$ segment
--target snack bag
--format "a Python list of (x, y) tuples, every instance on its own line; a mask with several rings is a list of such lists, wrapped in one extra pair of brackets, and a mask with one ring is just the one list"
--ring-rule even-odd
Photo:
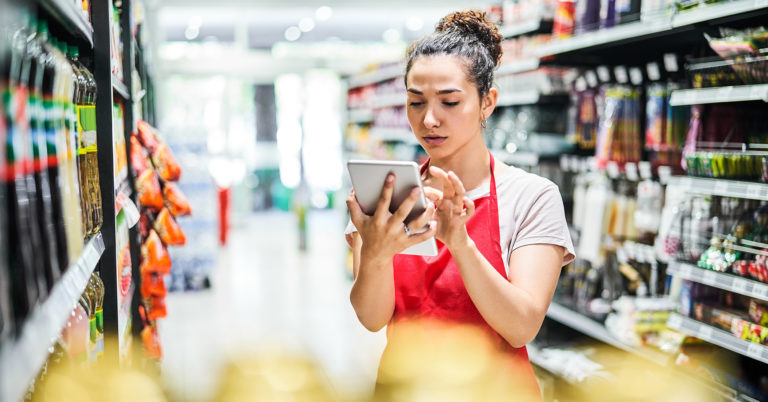
[(156, 210), (163, 208), (163, 202), (162, 191), (158, 180), (153, 170), (147, 169), (136, 179), (136, 188), (138, 195), (138, 201), (143, 206)]
[(142, 120), (138, 120), (137, 124), (139, 139), (143, 145), (150, 153), (154, 153), (158, 146), (159, 142), (152, 126)]
[(164, 297), (153, 296), (149, 298), (149, 302), (150, 306), (148, 310), (148, 319), (151, 321), (161, 318), (165, 318), (167, 315), (167, 309)]
[(130, 159), (131, 165), (135, 172), (137, 177), (141, 176), (141, 174), (149, 168), (147, 155), (144, 152), (144, 150), (137, 137), (134, 133), (130, 138), (131, 145), (130, 152)]
[(191, 214), (191, 207), (186, 197), (175, 184), (169, 182), (165, 184), (163, 192), (166, 207), (171, 213), (175, 217), (183, 216)]
[(181, 175), (181, 169), (167, 145), (160, 143), (152, 154), (152, 161), (160, 177), (165, 181), (178, 181)]
[(167, 208), (163, 208), (157, 217), (154, 223), (154, 230), (158, 233), (160, 238), (166, 245), (183, 246), (186, 242), (186, 238), (184, 233)]
[(142, 275), (141, 291), (142, 297), (147, 298), (152, 296), (161, 297), (165, 297), (167, 294), (167, 290), (164, 281), (163, 276), (147, 272)]
[(141, 333), (141, 337), (144, 345), (144, 351), (145, 355), (149, 358), (158, 360), (162, 358), (162, 349), (159, 336), (157, 330), (157, 326), (145, 326)]
[(159, 236), (154, 230), (150, 230), (149, 235), (141, 247), (141, 264), (140, 268), (142, 275), (149, 272), (163, 274), (169, 274), (171, 269), (171, 263), (170, 256), (161, 241)]

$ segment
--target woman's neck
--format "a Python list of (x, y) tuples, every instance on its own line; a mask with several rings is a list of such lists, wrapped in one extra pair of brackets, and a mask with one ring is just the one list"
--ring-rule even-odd
[(430, 166), (436, 166), (447, 172), (452, 171), (457, 175), (462, 182), (466, 190), (470, 190), (478, 187), (490, 178), (490, 170), (489, 172), (490, 160), (489, 153), (480, 135), (477, 140), (472, 141), (466, 144), (451, 155), (443, 158), (435, 159), (437, 158), (430, 159)]

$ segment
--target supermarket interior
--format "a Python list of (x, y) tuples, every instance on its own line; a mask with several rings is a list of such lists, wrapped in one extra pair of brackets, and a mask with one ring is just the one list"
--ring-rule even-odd
[[(548, 179), (558, 187), (576, 259), (561, 268), (554, 295), (536, 337), (525, 346), (543, 401), (633, 400), (766, 401), (768, 397), (768, 0), (329, 0), (321, 2), (306, 0), (0, 0), (0, 401), (34, 401), (438, 401), (520, 400), (513, 374), (506, 372), (488, 344), (468, 327), (447, 325), (439, 335), (428, 325), (368, 331), (349, 300), (355, 279), (354, 254), (344, 237), (351, 219), (346, 201), (352, 188), (346, 162), (353, 160), (428, 161), (423, 141), (412, 132), (405, 76), (409, 46), (434, 31), (439, 20), (454, 11), (480, 10), (501, 37), (502, 56), (492, 78), (498, 97), (494, 111), (482, 124), (482, 139), (495, 160)], [(381, 360), (389, 336), (406, 339), (388, 360)]]

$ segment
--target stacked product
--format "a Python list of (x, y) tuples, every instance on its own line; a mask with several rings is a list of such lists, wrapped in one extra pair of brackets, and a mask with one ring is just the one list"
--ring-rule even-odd
[(191, 208), (185, 197), (174, 183), (180, 179), (181, 170), (167, 146), (160, 140), (151, 126), (145, 122), (138, 121), (139, 132), (131, 136), (131, 163), (136, 179), (136, 190), (142, 213), (139, 224), (142, 238), (140, 270), (141, 274), (141, 293), (143, 302), (140, 310), (144, 324), (142, 336), (148, 357), (158, 359), (162, 357), (156, 320), (166, 316), (165, 297), (167, 293), (164, 276), (171, 273), (171, 260), (166, 246), (183, 246), (186, 242), (186, 238), (175, 218), (191, 214)]

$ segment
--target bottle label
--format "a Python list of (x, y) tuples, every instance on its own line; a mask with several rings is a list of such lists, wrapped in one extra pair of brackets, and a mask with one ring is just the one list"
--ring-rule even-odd
[(97, 355), (97, 344), (98, 332), (96, 328), (96, 317), (89, 319), (90, 327), (88, 351), (89, 362), (95, 362)]
[(80, 139), (80, 145), (79, 154), (82, 155), (88, 153), (97, 151), (96, 134), (96, 122), (95, 105), (78, 105), (77, 110), (78, 131)]

